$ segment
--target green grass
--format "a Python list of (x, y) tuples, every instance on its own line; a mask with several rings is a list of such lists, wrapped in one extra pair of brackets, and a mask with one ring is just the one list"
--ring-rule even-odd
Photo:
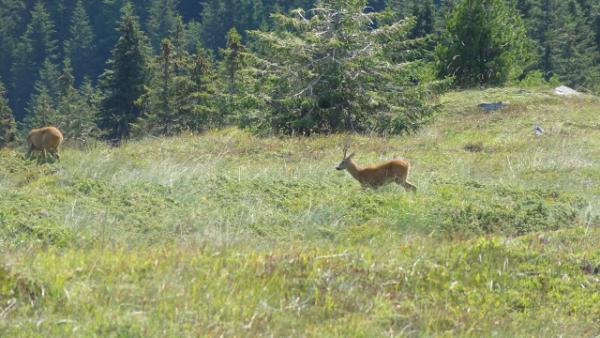
[[(567, 99), (553, 97), (549, 91), (511, 88), (451, 93), (441, 98), (443, 109), (433, 123), (414, 135), (389, 138), (343, 135), (303, 138), (259, 138), (237, 128), (165, 139), (145, 139), (116, 148), (93, 144), (86, 149), (64, 148), (60, 162), (42, 164), (23, 158), (24, 149), (0, 150), (0, 336), (366, 336), (460, 335), (465, 336), (593, 336), (600, 331), (600, 249), (600, 128), (597, 121), (600, 100), (590, 97)], [(360, 165), (400, 156), (412, 162), (411, 180), (419, 189), (417, 196), (407, 195), (401, 187), (390, 185), (378, 190), (364, 190), (347, 173), (334, 171), (346, 140), (351, 140)], [(481, 101), (508, 101), (506, 110), (489, 114), (476, 109)], [(546, 131), (540, 138), (533, 135), (533, 123), (539, 123)]]

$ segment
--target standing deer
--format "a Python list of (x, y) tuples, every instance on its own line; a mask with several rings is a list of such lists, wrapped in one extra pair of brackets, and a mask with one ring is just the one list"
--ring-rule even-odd
[(27, 137), (27, 141), (29, 146), (28, 155), (29, 157), (34, 150), (43, 152), (45, 159), (46, 157), (46, 152), (48, 151), (57, 158), (55, 159), (60, 159), (60, 156), (58, 150), (59, 147), (63, 141), (63, 135), (57, 128), (53, 127), (44, 127), (37, 129), (32, 129), (29, 133)]
[(353, 159), (354, 153), (346, 157), (349, 146), (344, 146), (344, 153), (342, 162), (335, 168), (338, 170), (346, 170), (365, 188), (377, 188), (386, 184), (393, 182), (403, 186), (405, 190), (416, 194), (417, 187), (407, 181), (410, 165), (409, 161), (401, 160), (391, 160), (376, 165), (372, 165), (364, 168), (360, 168)]

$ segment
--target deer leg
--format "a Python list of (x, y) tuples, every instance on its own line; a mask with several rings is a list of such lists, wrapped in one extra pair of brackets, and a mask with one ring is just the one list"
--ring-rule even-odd
[(416, 186), (407, 181), (405, 181), (402, 183), (401, 184), (407, 192), (410, 192), (414, 194), (418, 191), (417, 190)]
[(60, 154), (59, 156), (58, 149), (56, 148), (52, 148), (51, 150), (50, 148), (50, 152), (58, 161), (60, 158)]
[(34, 147), (32, 143), (29, 147), (27, 154), (27, 157), (31, 157), (32, 151), (33, 153)]

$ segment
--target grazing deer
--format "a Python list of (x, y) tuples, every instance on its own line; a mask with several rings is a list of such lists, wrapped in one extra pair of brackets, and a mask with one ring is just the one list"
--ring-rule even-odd
[(402, 160), (391, 160), (376, 165), (372, 165), (361, 169), (353, 160), (354, 153), (346, 157), (349, 146), (344, 146), (344, 156), (342, 162), (335, 168), (338, 170), (346, 170), (365, 188), (369, 187), (373, 188), (377, 188), (388, 183), (393, 182), (403, 186), (405, 190), (416, 194), (417, 187), (407, 181), (410, 165), (408, 161)]
[(53, 127), (45, 127), (37, 129), (32, 129), (27, 136), (27, 140), (29, 147), (28, 155), (29, 157), (34, 150), (40, 151), (44, 154), (44, 158), (46, 158), (46, 152), (48, 151), (57, 158), (55, 159), (60, 159), (60, 156), (58, 150), (59, 147), (63, 141), (63, 135), (57, 128)]

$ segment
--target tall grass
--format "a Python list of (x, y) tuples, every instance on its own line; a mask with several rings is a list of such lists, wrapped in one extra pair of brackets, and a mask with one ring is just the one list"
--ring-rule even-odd
[[(165, 336), (274, 335), (278, 336), (485, 335), (590, 335), (600, 330), (597, 273), (600, 260), (596, 244), (600, 234), (600, 130), (596, 122), (600, 101), (594, 98), (558, 99), (543, 91), (508, 89), (451, 93), (443, 98), (444, 110), (433, 123), (415, 135), (390, 138), (343, 135), (302, 138), (257, 137), (234, 128), (205, 134), (136, 141), (115, 149), (96, 144), (85, 149), (65, 148), (60, 162), (41, 164), (24, 158), (20, 149), (0, 150), (0, 335), (13, 336)], [(412, 163), (411, 179), (420, 189), (416, 196), (407, 195), (401, 187), (391, 185), (378, 190), (363, 190), (347, 173), (334, 171), (344, 142), (350, 139), (360, 165), (401, 156)], [(489, 114), (478, 110), (476, 104), (484, 100), (509, 102), (505, 110)], [(541, 137), (534, 136), (533, 124), (540, 124), (546, 131)]]

